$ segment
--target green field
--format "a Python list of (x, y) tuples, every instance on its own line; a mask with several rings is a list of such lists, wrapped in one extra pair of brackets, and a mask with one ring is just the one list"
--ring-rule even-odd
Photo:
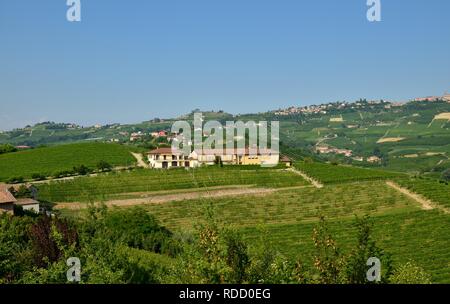
[(81, 177), (67, 181), (54, 181), (47, 185), (39, 185), (39, 194), (41, 199), (56, 202), (82, 202), (106, 200), (114, 197), (118, 194), (142, 192), (150, 192), (180, 189), (194, 189), (217, 186), (238, 185), (252, 185), (260, 187), (286, 187), (307, 185), (303, 178), (293, 172), (263, 168), (256, 166), (242, 168), (230, 166), (220, 168), (215, 167), (192, 169), (156, 170), (140, 169), (130, 172), (126, 172), (103, 174), (96, 177)]
[(295, 167), (302, 171), (311, 177), (325, 184), (338, 183), (352, 181), (381, 180), (400, 177), (404, 175), (400, 173), (395, 173), (379, 170), (360, 168), (347, 166), (326, 164), (325, 163), (311, 162), (299, 162), (295, 163)]
[(135, 160), (126, 147), (118, 144), (94, 143), (84, 143), (82, 144), (72, 144), (38, 148), (30, 150), (0, 155), (0, 181), (5, 181), (11, 178), (22, 177), (26, 179), (37, 173), (47, 176), (50, 176), (56, 172), (67, 170), (72, 170), (74, 166), (84, 165), (89, 167), (94, 168), (98, 162), (103, 160), (114, 166), (129, 166), (134, 164)]

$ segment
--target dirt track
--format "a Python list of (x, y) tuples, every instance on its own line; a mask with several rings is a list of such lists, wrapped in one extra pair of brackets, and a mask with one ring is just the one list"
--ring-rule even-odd
[(301, 176), (306, 180), (311, 183), (314, 187), (319, 188), (319, 189), (324, 187), (324, 185), (312, 178), (303, 172), (296, 169), (290, 168), (292, 169), (287, 169)]
[[(203, 190), (194, 192), (182, 192), (176, 191), (172, 193), (159, 194), (155, 193), (144, 193), (152, 196), (140, 198), (124, 199), (111, 200), (104, 203), (109, 207), (114, 206), (123, 207), (150, 204), (161, 204), (171, 202), (196, 199), (209, 198), (217, 198), (231, 196), (241, 196), (245, 195), (262, 196), (284, 190), (295, 189), (308, 188), (312, 186), (298, 186), (283, 188), (255, 188), (246, 186), (238, 187), (231, 188)], [(79, 202), (66, 202), (62, 203), (57, 203), (54, 209), (62, 209), (77, 210), (87, 208), (88, 204)]]
[[(230, 196), (253, 195), (263, 195), (275, 192), (277, 189), (255, 188), (245, 188), (239, 189), (226, 189), (209, 191), (193, 192), (180, 193), (160, 195), (151, 196), (151, 197), (131, 199), (116, 200), (112, 200), (105, 203), (108, 206), (122, 206), (120, 207), (150, 204), (160, 204), (170, 202), (206, 198), (214, 198)], [(70, 209), (74, 210), (86, 208), (88, 204), (84, 203), (74, 202), (72, 203), (59, 203), (54, 207), (57, 209)]]
[(386, 184), (390, 187), (398, 191), (414, 200), (420, 204), (421, 204), (423, 210), (430, 210), (434, 209), (433, 205), (434, 205), (432, 202), (415, 193), (414, 193), (407, 189), (401, 187), (395, 183), (391, 181), (387, 181)]

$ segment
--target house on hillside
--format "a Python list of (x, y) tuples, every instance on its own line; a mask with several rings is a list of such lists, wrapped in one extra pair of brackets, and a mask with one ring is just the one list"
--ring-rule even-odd
[(151, 168), (162, 168), (164, 169), (178, 167), (193, 168), (197, 167), (217, 164), (219, 162), (225, 165), (266, 165), (268, 166), (277, 165), (279, 161), (279, 154), (274, 152), (269, 149), (259, 149), (256, 151), (252, 151), (248, 148), (242, 149), (205, 149), (200, 152), (194, 151), (187, 155), (180, 151), (170, 148), (159, 148), (148, 152), (148, 158)]
[(372, 163), (379, 163), (381, 162), (381, 158), (380, 158), (377, 156), (371, 156), (367, 158), (367, 162)]
[(285, 166), (289, 168), (290, 167), (292, 167), (292, 159), (284, 155), (284, 156), (281, 157), (280, 162), (280, 163), (285, 164)]
[(8, 188), (5, 184), (0, 184), (0, 213), (4, 212), (12, 214), (14, 213), (14, 207), (19, 206), (25, 211), (31, 211), (36, 213), (40, 213), (40, 208), (39, 203), (36, 199), (36, 192), (34, 192), (33, 187), (29, 188), (33, 197), (34, 198), (22, 198), (16, 199), (11, 192)]
[(4, 212), (12, 214), (14, 210), (14, 205), (17, 201), (13, 195), (11, 194), (6, 185), (2, 184), (4, 185), (0, 185), (0, 213), (4, 213)]
[(151, 168), (160, 168), (165, 169), (173, 167), (186, 167), (188, 168), (193, 166), (189, 159), (189, 155), (185, 155), (180, 151), (170, 148), (160, 148), (153, 150), (148, 153), (148, 158)]

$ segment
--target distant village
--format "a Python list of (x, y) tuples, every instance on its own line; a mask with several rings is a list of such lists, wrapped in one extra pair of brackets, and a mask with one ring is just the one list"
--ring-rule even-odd
[[(383, 100), (375, 100), (369, 101), (365, 100), (361, 100), (356, 102), (337, 102), (329, 103), (318, 105), (313, 105), (300, 107), (292, 106), (288, 108), (284, 109), (279, 109), (271, 112), (278, 116), (286, 116), (298, 114), (310, 115), (313, 114), (321, 114), (325, 115), (330, 113), (331, 111), (335, 111), (348, 109), (363, 110), (368, 108), (379, 107), (383, 107), (387, 109), (395, 107), (401, 107), (408, 102), (394, 102)], [(429, 102), (442, 101), (446, 101), (450, 103), (450, 94), (446, 92), (443, 96), (431, 96), (414, 98), (412, 101), (419, 102), (427, 101)]]

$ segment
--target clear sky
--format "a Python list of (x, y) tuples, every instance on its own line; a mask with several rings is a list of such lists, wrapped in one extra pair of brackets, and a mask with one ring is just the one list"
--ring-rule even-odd
[(40, 121), (74, 122), (84, 125), (117, 122), (138, 122), (156, 117), (172, 117), (197, 108), (204, 110), (219, 109), (235, 113), (258, 112), (293, 105), (303, 105), (342, 100), (352, 101), (361, 97), (373, 99), (403, 100), (417, 96), (440, 95), (450, 88), (450, 28), (449, 24), (450, 0), (382, 0), (382, 23), (369, 23), (366, 18), (367, 0), (82, 0), (82, 22), (70, 24), (66, 19), (66, 0), (0, 0), (0, 129), (9, 129)]

